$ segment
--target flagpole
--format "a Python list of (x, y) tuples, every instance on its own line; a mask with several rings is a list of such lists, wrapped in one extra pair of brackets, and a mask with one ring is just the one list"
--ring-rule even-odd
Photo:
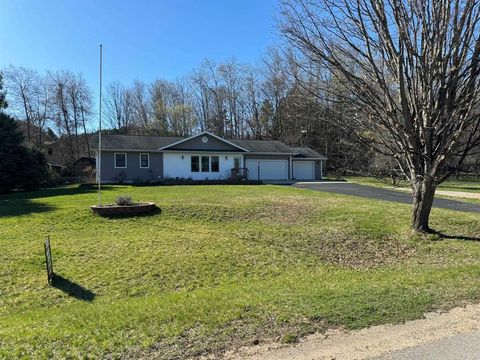
[(102, 143), (101, 142), (102, 138), (101, 134), (102, 128), (102, 44), (100, 44), (100, 55), (99, 78), (99, 119), (98, 150), (98, 162), (97, 166), (98, 182), (98, 206), (101, 206), (101, 151), (101, 147)]

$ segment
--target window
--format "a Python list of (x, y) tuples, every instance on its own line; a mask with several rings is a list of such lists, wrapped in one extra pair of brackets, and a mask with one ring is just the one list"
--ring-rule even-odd
[(191, 172), (199, 172), (199, 156), (191, 156)]
[(127, 166), (127, 158), (126, 153), (115, 153), (114, 160), (114, 167), (117, 168), (126, 168)]
[(53, 153), (53, 149), (52, 148), (48, 148), (48, 155), (52, 155)]
[(209, 172), (209, 157), (207, 156), (202, 156), (201, 159), (201, 171), (204, 172)]
[(211, 172), (219, 172), (219, 156), (212, 156), (211, 159)]
[(140, 156), (140, 168), (149, 168), (149, 154), (147, 153), (141, 153)]

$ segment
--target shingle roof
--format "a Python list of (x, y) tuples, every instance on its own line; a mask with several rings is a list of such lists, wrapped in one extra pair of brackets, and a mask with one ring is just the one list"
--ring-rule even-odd
[[(107, 150), (156, 150), (160, 148), (184, 139), (181, 137), (165, 137), (143, 136), (119, 135), (102, 135), (102, 149)], [(93, 148), (98, 148), (98, 138), (94, 138), (92, 145)]]
[(279, 141), (250, 140), (227, 140), (232, 143), (241, 147), (251, 152), (270, 153), (284, 153), (288, 154), (295, 153), (291, 148)]
[(312, 149), (307, 147), (291, 147), (291, 149), (295, 151), (293, 152), (299, 153), (294, 157), (297, 158), (305, 158), (322, 159), (326, 159), (326, 157), (324, 156)]
[[(154, 151), (186, 138), (184, 137), (167, 137), (145, 136), (119, 135), (102, 135), (102, 149), (107, 150), (137, 150)], [(290, 154), (297, 153), (294, 158), (305, 158), (326, 159), (324, 156), (310, 148), (300, 147), (290, 147), (279, 141), (265, 140), (227, 140), (230, 142), (251, 152), (262, 153), (277, 153)], [(98, 148), (98, 137), (92, 138), (92, 148)]]

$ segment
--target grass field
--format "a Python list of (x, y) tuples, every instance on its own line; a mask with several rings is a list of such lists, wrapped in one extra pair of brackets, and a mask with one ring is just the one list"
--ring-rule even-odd
[[(279, 186), (259, 186), (107, 187), (103, 193), (105, 202), (112, 202), (117, 196), (127, 194), (140, 201), (156, 201), (163, 213), (144, 217), (108, 219), (92, 215), (88, 208), (98, 200), (94, 189), (71, 187), (0, 196), (0, 358), (62, 358), (135, 357), (180, 358), (276, 338), (287, 343), (307, 333), (340, 326), (350, 329), (420, 317), (425, 311), (448, 308), (480, 299), (480, 240), (480, 215), (433, 209), (431, 224), (438, 230), (459, 239), (423, 238), (409, 232), (409, 206)], [(43, 239), (51, 235), (55, 271), (59, 277), (55, 287), (47, 286), (44, 266)]]
[[(453, 178), (446, 181), (439, 186), (437, 190), (454, 191), (463, 192), (480, 193), (480, 179), (472, 178), (465, 178), (453, 179)], [(387, 178), (381, 180), (371, 177), (361, 177), (357, 176), (355, 177), (346, 177), (349, 181), (361, 184), (374, 186), (387, 187), (392, 187), (392, 180)], [(409, 186), (407, 182), (400, 182), (397, 186), (403, 187), (407, 187)]]

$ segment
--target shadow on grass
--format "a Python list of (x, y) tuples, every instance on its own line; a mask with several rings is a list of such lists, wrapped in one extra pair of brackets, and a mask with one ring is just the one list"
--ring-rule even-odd
[(91, 291), (78, 284), (71, 281), (65, 278), (60, 275), (54, 274), (53, 283), (52, 281), (52, 286), (73, 297), (77, 299), (90, 302), (93, 301), (96, 295)]
[(480, 241), (480, 237), (478, 237), (472, 236), (474, 237), (459, 235), (451, 235), (443, 233), (438, 231), (434, 231), (433, 234), (437, 235), (441, 239), (461, 240), (470, 241)]
[[(26, 197), (31, 198), (52, 197), (56, 196), (77, 195), (93, 193), (97, 192), (98, 188), (96, 185), (86, 184), (82, 184), (74, 186), (68, 186), (55, 188), (51, 188), (43, 189), (31, 192), (27, 192), (23, 193)], [(102, 190), (109, 190), (113, 188), (111, 185), (102, 185)]]
[[(30, 199), (52, 197), (58, 196), (75, 195), (87, 194), (96, 192), (98, 190), (97, 185), (87, 184), (78, 184), (80, 185), (62, 186), (42, 189), (30, 191), (19, 191), (8, 193), (3, 195), (0, 199)], [(114, 187), (111, 185), (102, 185), (102, 190), (109, 190)]]
[(43, 203), (37, 202), (33, 202), (28, 199), (9, 198), (0, 200), (0, 217), (10, 217), (30, 214), (33, 213), (43, 213), (52, 211), (56, 209), (56, 207)]

